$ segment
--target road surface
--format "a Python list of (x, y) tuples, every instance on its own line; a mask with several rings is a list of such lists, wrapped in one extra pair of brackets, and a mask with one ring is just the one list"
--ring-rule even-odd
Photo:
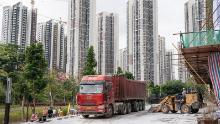
[[(153, 113), (149, 113), (146, 111), (140, 111), (142, 112), (133, 113), (126, 115), (115, 115), (114, 117), (107, 119), (99, 117), (90, 117), (89, 119), (85, 119), (80, 116), (65, 118), (67, 119), (62, 118), (62, 120), (58, 120), (57, 118), (52, 119), (47, 122), (43, 123), (46, 124), (197, 124), (197, 117), (201, 116), (201, 114), (179, 114), (181, 113), (173, 114)], [(24, 123), (26, 124), (39, 124), (39, 122), (33, 123), (34, 122)]]

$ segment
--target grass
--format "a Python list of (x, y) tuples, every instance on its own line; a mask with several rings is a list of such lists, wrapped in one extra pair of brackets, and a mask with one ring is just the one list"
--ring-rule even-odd
[[(24, 116), (24, 120), (22, 120), (22, 109), (20, 105), (13, 105), (11, 106), (10, 119), (10, 123), (17, 122), (25, 121), (26, 117), (27, 110), (26, 106), (24, 109), (25, 113)], [(0, 111), (1, 109), (0, 114), (0, 124), (3, 123), (4, 115), (4, 107), (5, 107), (4, 105), (0, 105)], [(43, 110), (45, 106), (40, 106), (35, 108), (36, 113), (42, 113)], [(29, 107), (28, 116), (30, 119), (32, 112), (31, 107)], [(67, 109), (67, 106), (62, 106), (61, 105), (62, 109)], [(59, 106), (54, 106), (57, 108), (59, 108)], [(73, 107), (76, 108), (76, 105)], [(47, 105), (46, 107), (48, 107)]]
[[(11, 112), (10, 113), (10, 123), (14, 122), (18, 122), (25, 121), (25, 120), (22, 120), (22, 110), (20, 106), (16, 106), (18, 107), (13, 107), (19, 110)], [(42, 113), (44, 106), (40, 106), (42, 107), (36, 107), (36, 113)], [(4, 112), (1, 111), (0, 114), (0, 124), (3, 123), (4, 116)], [(32, 112), (30, 107), (29, 106), (28, 117), (30, 118), (32, 113), (30, 112)], [(25, 108), (25, 113), (24, 118), (26, 119), (26, 115), (27, 111), (26, 110), (26, 106)]]

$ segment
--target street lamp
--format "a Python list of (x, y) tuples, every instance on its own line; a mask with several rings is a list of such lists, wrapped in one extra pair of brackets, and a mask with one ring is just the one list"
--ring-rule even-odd
[(4, 124), (8, 124), (9, 122), (9, 115), (10, 111), (11, 97), (11, 90), (12, 82), (12, 78), (7, 77), (7, 81), (6, 92), (5, 107), (5, 113), (4, 120)]

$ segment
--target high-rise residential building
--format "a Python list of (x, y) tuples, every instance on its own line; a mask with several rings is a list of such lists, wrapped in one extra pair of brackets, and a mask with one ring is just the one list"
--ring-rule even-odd
[(16, 44), (20, 46), (20, 50), (22, 51), (25, 49), (26, 45), (30, 44), (33, 40), (33, 42), (35, 41), (36, 33), (37, 12), (37, 10), (33, 8), (30, 10), (20, 2), (18, 2), (18, 3), (12, 6), (13, 7), (7, 6), (3, 7), (3, 12), (2, 31), (2, 40), (3, 42)]
[[(184, 57), (181, 53), (181, 51), (178, 51), (178, 74), (179, 80), (180, 80), (185, 83), (190, 78), (190, 74), (186, 66), (186, 64), (184, 58)], [(181, 49), (181, 43), (180, 42), (178, 43), (179, 49)]]
[(213, 25), (215, 30), (220, 30), (220, 6), (219, 8), (220, 4), (220, 0), (213, 0), (213, 14), (214, 12), (213, 17)]
[(64, 26), (65, 24), (61, 22), (59, 23), (58, 24), (58, 36), (57, 49), (58, 53), (57, 54), (57, 68), (59, 71), (66, 72), (66, 58), (67, 54), (66, 56), (67, 52), (67, 38), (65, 34), (65, 28)]
[(173, 52), (171, 51), (167, 51), (165, 55), (165, 77), (164, 78), (165, 82), (168, 81), (176, 79), (174, 77), (173, 59)]
[(158, 56), (159, 66), (159, 84), (161, 84), (165, 83), (165, 78), (164, 80), (165, 75), (164, 77), (165, 71), (165, 53), (166, 55), (165, 50), (166, 52), (165, 45), (165, 37), (163, 37), (159, 35), (158, 38), (158, 48), (159, 52)]
[(78, 80), (81, 75), (82, 71), (85, 64), (87, 54), (87, 50), (91, 44), (92, 46), (96, 39), (95, 23), (96, 13), (95, 9), (96, 7), (96, 0), (69, 0), (69, 7), (68, 14), (69, 12), (68, 19), (68, 34), (67, 51), (68, 49), (67, 56), (67, 74), (74, 76)]
[(128, 64), (128, 71), (132, 72), (134, 75), (135, 79), (139, 80), (152, 81), (156, 83), (160, 82), (159, 81), (159, 74), (158, 76), (159, 68), (157, 59), (158, 53), (158, 26), (157, 21), (158, 15), (157, 0), (129, 0), (127, 3), (127, 44), (128, 60), (127, 58)]
[(117, 69), (118, 65), (117, 64), (117, 57), (119, 41), (119, 25), (118, 14), (105, 12), (102, 12), (97, 15), (98, 30), (97, 34), (98, 38), (96, 47), (97, 46), (97, 69), (99, 74), (104, 74), (102, 75), (110, 74), (114, 74)]
[(65, 72), (66, 68), (66, 55), (67, 47), (66, 49), (67, 43), (64, 29), (65, 24), (62, 22), (55, 22), (54, 20), (50, 20), (45, 23), (38, 23), (37, 28), (37, 34), (36, 38), (38, 42), (42, 42), (44, 47), (45, 54), (45, 58), (46, 58), (48, 64), (48, 68), (53, 69), (55, 69), (62, 72)]
[(18, 3), (14, 5), (13, 5), (12, 9), (11, 24), (11, 31), (10, 29), (11, 37), (10, 42), (21, 46), (21, 48), (22, 52), (25, 48), (27, 41), (28, 38), (27, 37), (28, 20), (28, 8), (25, 6), (20, 2)]
[(39, 42), (44, 42), (44, 38), (45, 34), (44, 36), (45, 31), (46, 23), (37, 23), (36, 36), (36, 41)]
[(28, 45), (32, 43), (36, 43), (37, 42), (36, 39), (36, 35), (37, 21), (37, 9), (33, 8), (28, 12), (28, 23), (29, 21), (28, 26), (28, 38), (27, 43)]
[(10, 22), (11, 18), (11, 15), (12, 7), (8, 6), (4, 6), (6, 7), (3, 7), (3, 11), (2, 26), (2, 33), (1, 37), (2, 35), (1, 41), (6, 43), (10, 43), (11, 36), (11, 32), (10, 28), (11, 20)]
[(119, 60), (119, 65), (117, 66), (122, 67), (120, 68), (124, 71), (127, 71), (127, 48), (122, 48), (124, 49), (120, 49), (119, 52), (118, 56)]
[(185, 3), (185, 32), (196, 32), (208, 30), (213, 29), (213, 19), (212, 15), (213, 7), (213, 0), (189, 0), (189, 1)]

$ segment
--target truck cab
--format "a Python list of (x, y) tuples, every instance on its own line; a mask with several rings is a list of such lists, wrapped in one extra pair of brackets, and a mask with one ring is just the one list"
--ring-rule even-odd
[(78, 113), (82, 115), (84, 118), (88, 118), (90, 114), (91, 115), (100, 115), (108, 117), (111, 117), (113, 114), (113, 104), (114, 99), (113, 95), (112, 80), (111, 76), (106, 76), (96, 75), (94, 76), (84, 76), (82, 80), (79, 85), (79, 91), (77, 95), (77, 99)]

